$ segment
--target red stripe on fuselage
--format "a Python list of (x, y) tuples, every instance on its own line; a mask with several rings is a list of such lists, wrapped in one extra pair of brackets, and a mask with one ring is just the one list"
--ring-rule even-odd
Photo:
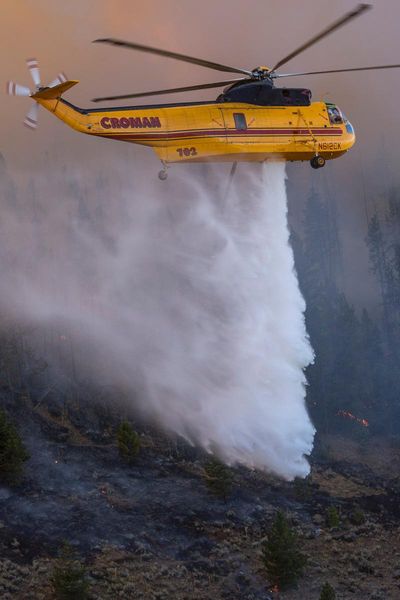
[(236, 130), (216, 129), (167, 132), (155, 132), (125, 133), (118, 133), (114, 130), (111, 132), (98, 133), (94, 134), (104, 137), (109, 137), (115, 139), (132, 140), (169, 140), (192, 139), (200, 137), (241, 137), (274, 136), (289, 136), (293, 137), (300, 136), (310, 136), (314, 135), (328, 137), (335, 136), (339, 136), (343, 134), (342, 130), (338, 128), (331, 128), (293, 129), (277, 129), (258, 129)]

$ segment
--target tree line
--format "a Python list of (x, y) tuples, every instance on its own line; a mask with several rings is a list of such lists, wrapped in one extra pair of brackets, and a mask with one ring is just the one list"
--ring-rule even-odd
[(305, 205), (301, 227), (292, 230), (291, 235), (300, 287), (306, 301), (306, 325), (316, 356), (314, 364), (307, 368), (307, 404), (317, 429), (326, 433), (351, 431), (361, 435), (388, 433), (394, 436), (399, 434), (400, 407), (398, 401), (400, 386), (399, 352), (400, 346), (400, 192), (394, 188), (368, 218), (365, 240), (370, 266), (379, 294), (379, 305), (372, 315), (365, 306), (354, 307), (344, 293), (341, 278), (343, 266), (343, 254), (335, 205), (312, 188)]

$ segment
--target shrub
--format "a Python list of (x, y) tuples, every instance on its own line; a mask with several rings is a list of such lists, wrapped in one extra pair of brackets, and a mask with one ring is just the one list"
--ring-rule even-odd
[(284, 514), (280, 510), (276, 516), (271, 529), (268, 535), (268, 539), (263, 545), (263, 560), (267, 573), (269, 581), (280, 590), (287, 588), (296, 584), (299, 577), (302, 576), (306, 562), (306, 557), (298, 550), (298, 540), (296, 534), (291, 528)]
[(134, 431), (132, 427), (127, 421), (123, 421), (120, 425), (117, 431), (117, 442), (120, 456), (129, 464), (133, 464), (135, 460), (140, 448), (140, 439), (138, 434)]
[(326, 523), (327, 527), (332, 528), (339, 527), (340, 523), (340, 517), (337, 509), (333, 506), (332, 506), (327, 509), (326, 514)]
[(15, 481), (21, 473), (23, 464), (30, 457), (22, 441), (20, 436), (15, 427), (8, 419), (6, 413), (0, 409), (0, 481), (7, 482)]
[(232, 486), (232, 476), (228, 467), (215, 458), (213, 458), (206, 463), (204, 470), (206, 484), (211, 492), (218, 497), (223, 499), (225, 503), (230, 494)]
[(305, 501), (309, 500), (312, 496), (313, 489), (311, 479), (309, 476), (305, 478), (296, 477), (293, 482), (294, 492), (296, 498), (301, 501)]
[(325, 583), (321, 591), (320, 597), (319, 600), (334, 600), (336, 599), (336, 595), (334, 590), (332, 587), (329, 583)]
[(57, 600), (86, 600), (88, 597), (89, 584), (86, 578), (86, 570), (84, 565), (79, 561), (71, 547), (66, 542), (62, 548), (58, 559), (54, 568), (51, 580)]
[(365, 515), (362, 509), (358, 507), (356, 507), (352, 512), (350, 515), (350, 520), (353, 525), (361, 525), (365, 523), (366, 519)]

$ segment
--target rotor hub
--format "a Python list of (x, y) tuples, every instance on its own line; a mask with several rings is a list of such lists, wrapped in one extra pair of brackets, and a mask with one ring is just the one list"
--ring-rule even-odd
[(251, 71), (252, 75), (253, 78), (258, 80), (271, 79), (270, 74), (271, 70), (268, 67), (264, 66), (259, 66)]

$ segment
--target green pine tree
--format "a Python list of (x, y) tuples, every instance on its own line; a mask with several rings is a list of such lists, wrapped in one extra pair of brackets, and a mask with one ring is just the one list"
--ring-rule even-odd
[(390, 299), (393, 295), (393, 269), (390, 259), (390, 251), (388, 248), (386, 231), (385, 233), (378, 214), (375, 212), (369, 221), (368, 226), (368, 231), (366, 239), (372, 271), (374, 272), (378, 280), (382, 302), (382, 309), (383, 323), (385, 334), (390, 344), (393, 345), (392, 318), (390, 307)]
[(218, 497), (223, 499), (226, 503), (228, 497), (230, 494), (232, 486), (232, 476), (228, 467), (227, 467), (216, 458), (213, 458), (207, 462), (204, 469), (204, 474), (206, 483), (211, 492)]
[(336, 507), (334, 506), (330, 506), (326, 511), (326, 525), (330, 528), (334, 528), (339, 527), (340, 523), (340, 516), (338, 511)]
[(23, 464), (30, 457), (15, 426), (10, 422), (5, 412), (0, 409), (0, 481), (7, 482), (11, 482), (18, 478), (21, 473)]
[(271, 529), (268, 535), (268, 539), (263, 545), (263, 561), (266, 568), (268, 578), (272, 585), (276, 586), (281, 590), (292, 586), (297, 583), (298, 578), (302, 576), (306, 563), (306, 557), (302, 554), (298, 548), (298, 540), (296, 534), (291, 528), (283, 512), (279, 511), (276, 516)]
[(335, 600), (336, 596), (335, 592), (333, 588), (329, 583), (325, 583), (321, 591), (321, 592), (319, 600)]
[(88, 597), (89, 584), (86, 577), (86, 568), (78, 559), (69, 544), (65, 543), (62, 548), (58, 559), (55, 565), (51, 579), (53, 587), (57, 600), (86, 600)]
[(127, 421), (123, 421), (120, 425), (117, 431), (117, 442), (120, 456), (129, 464), (133, 464), (135, 460), (140, 449), (140, 439), (138, 434), (134, 431), (132, 427)]

